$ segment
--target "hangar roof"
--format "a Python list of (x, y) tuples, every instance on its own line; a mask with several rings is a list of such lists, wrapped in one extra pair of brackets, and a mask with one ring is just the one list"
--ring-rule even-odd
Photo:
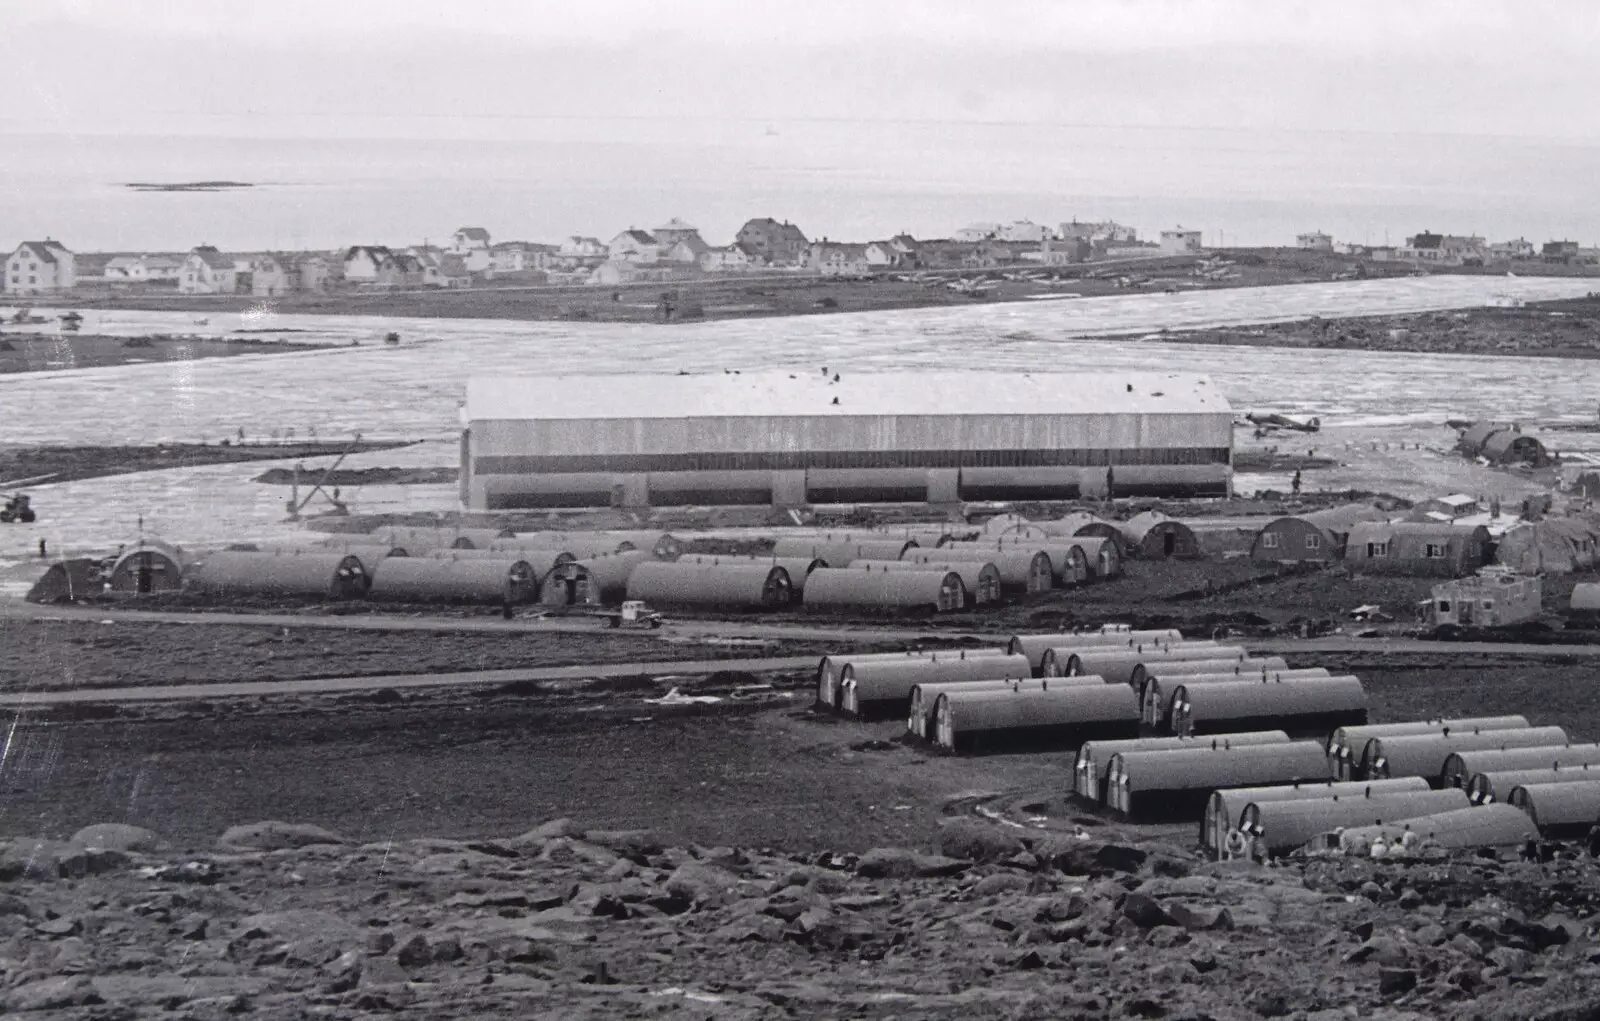
[(841, 371), (838, 383), (819, 369), (812, 372), (763, 371), (704, 374), (664, 374), (473, 378), (468, 382), (465, 415), (469, 420), (540, 420), (721, 417), (1176, 414), (1233, 414), (1227, 399), (1206, 376), (1158, 373), (874, 372)]

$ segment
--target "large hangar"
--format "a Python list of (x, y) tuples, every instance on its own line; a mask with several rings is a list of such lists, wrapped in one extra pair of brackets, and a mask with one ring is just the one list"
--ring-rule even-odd
[(847, 372), (840, 374), (764, 371), (739, 373), (475, 378), (469, 381), (463, 416), (461, 495), (469, 510), (607, 506), (732, 505), (1068, 499), (1112, 495), (1222, 496), (1230, 490), (1233, 425), (1231, 405), (1207, 378), (1192, 375), (962, 372)]

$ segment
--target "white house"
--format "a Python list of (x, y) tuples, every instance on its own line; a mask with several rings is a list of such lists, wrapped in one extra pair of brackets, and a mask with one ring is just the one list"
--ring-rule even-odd
[(978, 242), (996, 237), (1002, 229), (1002, 225), (998, 223), (979, 223), (969, 225), (955, 232), (953, 236), (953, 240), (964, 242)]
[(904, 261), (907, 253), (896, 246), (893, 241), (871, 242), (865, 248), (864, 257), (868, 264), (874, 268), (887, 268), (899, 265)]
[(1185, 229), (1181, 227), (1173, 230), (1163, 230), (1160, 234), (1160, 249), (1163, 254), (1172, 255), (1180, 255), (1202, 251), (1201, 231)]
[(680, 241), (688, 240), (704, 245), (697, 228), (676, 217), (674, 217), (665, 224), (651, 232), (663, 252), (668, 252)]
[(588, 259), (593, 258), (605, 258), (608, 254), (607, 246), (596, 238), (579, 236), (569, 236), (557, 248), (557, 255), (564, 258)]
[(681, 237), (664, 251), (664, 260), (671, 262), (698, 266), (703, 255), (710, 251), (710, 246), (703, 241), (697, 232), (692, 232), (687, 236)]
[(473, 251), (482, 250), (486, 251), (491, 248), (490, 235), (486, 229), (479, 227), (461, 227), (454, 233), (451, 247), (449, 251), (453, 254), (464, 256)]
[(237, 289), (237, 270), (235, 260), (223, 254), (213, 246), (203, 245), (195, 248), (188, 254), (183, 263), (179, 280), (179, 292), (189, 294), (233, 294)]
[[(487, 271), (492, 274), (500, 274), (521, 272), (529, 268), (528, 259), (528, 245), (523, 242), (502, 242), (489, 248), (490, 260)], [(470, 266), (473, 260), (470, 256), (466, 256), (463, 261)]]
[(608, 243), (608, 258), (613, 261), (640, 264), (656, 263), (661, 257), (661, 246), (655, 237), (644, 231), (630, 229), (620, 233)]
[(1052, 237), (1052, 231), (1049, 227), (1025, 219), (1015, 221), (1002, 227), (996, 234), (996, 240), (1033, 243), (1040, 243)]
[(739, 245), (710, 248), (700, 256), (699, 264), (701, 269), (710, 272), (744, 272), (757, 267), (760, 263), (760, 257), (752, 254)]
[(866, 244), (819, 242), (813, 244), (808, 251), (808, 267), (823, 275), (861, 275), (871, 272), (872, 266), (866, 255)]
[(9, 293), (37, 293), (61, 290), (73, 287), (77, 281), (74, 255), (58, 242), (47, 240), (42, 242), (22, 242), (6, 260), (4, 270), (5, 291)]
[(387, 282), (387, 275), (393, 263), (392, 252), (386, 246), (368, 245), (359, 245), (348, 248), (343, 259), (345, 280), (354, 283), (374, 283), (382, 281)]

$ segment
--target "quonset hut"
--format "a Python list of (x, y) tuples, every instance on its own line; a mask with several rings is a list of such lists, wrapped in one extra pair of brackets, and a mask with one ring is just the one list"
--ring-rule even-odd
[(962, 372), (843, 373), (765, 372), (472, 379), (463, 411), (461, 498), (466, 509), (481, 511), (580, 506), (777, 505), (1073, 498), (1100, 495), (1113, 471), (1116, 495), (1226, 496), (1231, 481), (1232, 408), (1206, 377), (1171, 374), (1114, 374)]

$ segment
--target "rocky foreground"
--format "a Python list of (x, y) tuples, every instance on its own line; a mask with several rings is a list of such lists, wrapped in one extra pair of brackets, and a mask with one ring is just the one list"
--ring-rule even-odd
[(414, 841), (355, 845), (317, 827), (268, 822), (228, 829), (214, 850), (177, 853), (148, 831), (115, 823), (89, 827), (68, 841), (14, 840), (0, 846), (0, 1011), (6, 1016), (81, 1018), (352, 1018), (392, 1012), (414, 1017), (705, 1018), (1417, 1018), (1573, 1021), (1600, 1017), (1600, 867), (1585, 857), (1530, 864), (1464, 856), (1411, 862), (1325, 859), (1280, 866), (1207, 862), (1175, 845), (1105, 843), (1082, 834), (1032, 833), (959, 818), (940, 830), (938, 854), (884, 848), (857, 855), (790, 856), (767, 850), (665, 846), (648, 831), (586, 832), (562, 819), (504, 841)]

